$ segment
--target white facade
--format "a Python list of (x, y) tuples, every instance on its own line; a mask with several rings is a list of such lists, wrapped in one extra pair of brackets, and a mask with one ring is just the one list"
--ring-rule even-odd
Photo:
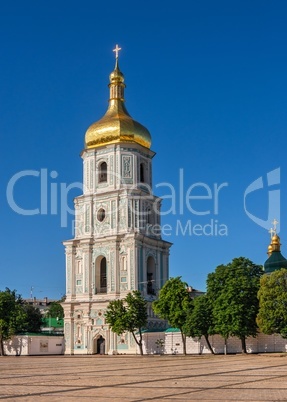
[[(136, 345), (129, 333), (119, 337), (111, 332), (104, 319), (105, 309), (111, 300), (125, 297), (129, 291), (138, 290), (150, 301), (154, 300), (159, 290), (168, 278), (169, 274), (168, 264), (170, 243), (162, 241), (160, 227), (160, 212), (161, 200), (152, 194), (152, 159), (155, 153), (138, 142), (121, 141), (99, 145), (93, 148), (87, 148), (82, 152), (83, 164), (83, 179), (84, 189), (83, 194), (75, 199), (75, 238), (64, 242), (66, 253), (66, 300), (63, 304), (65, 315), (65, 354), (118, 353), (136, 353)], [(150, 310), (149, 327), (164, 326), (163, 322), (155, 318)]]

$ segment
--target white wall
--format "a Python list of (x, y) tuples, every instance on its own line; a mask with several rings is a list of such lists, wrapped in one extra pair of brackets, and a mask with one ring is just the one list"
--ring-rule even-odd
[[(143, 348), (144, 354), (155, 354), (159, 353), (168, 354), (183, 354), (183, 348), (180, 332), (152, 332), (143, 334)], [(278, 335), (266, 335), (259, 333), (256, 338), (250, 337), (246, 339), (246, 347), (248, 353), (281, 352), (287, 352), (287, 340)], [(225, 347), (227, 353), (240, 353), (242, 352), (240, 339), (236, 337), (231, 337), (227, 339), (226, 346), (224, 340), (220, 335), (209, 336), (210, 343), (215, 353), (220, 354), (225, 353)], [(211, 353), (208, 348), (205, 339), (192, 338), (188, 337), (186, 341), (187, 354), (206, 354)], [(159, 338), (164, 340), (164, 344), (163, 348), (157, 347), (156, 342)], [(139, 349), (137, 347), (137, 353), (139, 353)]]
[(14, 336), (11, 340), (4, 342), (4, 348), (6, 355), (58, 355), (64, 353), (64, 336), (44, 336), (36, 335), (30, 336), (26, 335)]

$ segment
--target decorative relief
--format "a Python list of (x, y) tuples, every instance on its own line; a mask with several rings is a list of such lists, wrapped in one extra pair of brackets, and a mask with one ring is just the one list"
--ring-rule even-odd
[(124, 156), (123, 154), (122, 159), (122, 178), (124, 179), (128, 179), (132, 178), (132, 157), (130, 156)]
[(131, 213), (132, 207), (131, 202), (132, 201), (128, 200), (128, 227), (130, 228), (132, 225), (132, 211)]
[(85, 233), (89, 233), (90, 229), (90, 214), (91, 210), (90, 205), (86, 205), (85, 218)]
[(110, 184), (113, 185), (114, 183), (114, 158), (112, 154), (110, 157), (110, 174), (109, 176), (110, 180)]
[(70, 252), (69, 253), (66, 257), (66, 273), (67, 277), (66, 290), (67, 294), (70, 294), (71, 292), (71, 278), (72, 260), (72, 256)]
[(121, 292), (129, 290), (128, 289), (128, 284), (126, 283), (121, 283), (120, 286), (120, 290)]
[(155, 264), (157, 261), (157, 254), (156, 250), (147, 248), (146, 250), (145, 248), (145, 259), (147, 260), (149, 256), (152, 256), (154, 258)]
[(135, 217), (135, 228), (138, 228), (139, 226), (139, 200), (134, 200)]
[(134, 251), (132, 248), (130, 251), (130, 282), (130, 288), (131, 290), (135, 290), (135, 274), (134, 257)]
[(125, 229), (126, 227), (126, 201), (125, 199), (121, 199), (119, 202), (119, 223), (120, 229)]
[(110, 288), (110, 291), (115, 291), (115, 280), (114, 263), (114, 252), (111, 252), (110, 255), (110, 285), (108, 282), (108, 291)]
[(106, 257), (108, 263), (108, 255), (109, 249), (108, 247), (104, 247), (95, 245), (95, 248), (93, 248), (92, 258), (94, 262), (98, 256), (102, 256)]
[(82, 258), (82, 249), (80, 245), (79, 244), (76, 248), (75, 255), (75, 259), (77, 260), (81, 260)]
[(89, 271), (89, 255), (87, 254), (85, 254), (84, 263), (85, 271), (84, 269), (85, 275), (85, 293), (88, 293), (88, 287)]
[(90, 190), (90, 185), (89, 187), (90, 179), (90, 171), (88, 161), (86, 160), (84, 165), (86, 172), (85, 188), (86, 187), (84, 190), (85, 192)]
[(90, 174), (89, 189), (92, 190), (93, 190), (94, 184), (93, 186), (94, 178), (94, 165), (93, 160), (90, 160)]
[(110, 222), (111, 220), (110, 214), (112, 213), (109, 210), (109, 203), (107, 202), (99, 202), (95, 204), (94, 209), (94, 216), (96, 217), (94, 223), (94, 234), (98, 236), (102, 235), (106, 236), (107, 233), (111, 228)]
[(120, 184), (119, 171), (119, 156), (117, 153), (116, 158), (116, 170), (115, 174), (116, 172), (115, 178), (116, 176), (116, 185), (118, 186)]
[(116, 202), (114, 199), (111, 203), (111, 228), (114, 229), (116, 228)]
[(78, 206), (78, 219), (76, 219), (76, 228), (78, 235), (78, 237), (80, 237), (84, 234), (85, 226), (85, 204), (81, 202)]
[(128, 342), (128, 333), (126, 332), (127, 333), (123, 333), (119, 336), (118, 334), (117, 339), (117, 344), (127, 344)]
[(65, 323), (64, 328), (64, 332), (65, 336), (66, 346), (70, 346), (70, 341), (71, 337), (70, 339), (71, 335), (70, 330), (71, 326), (70, 328), (70, 323)]

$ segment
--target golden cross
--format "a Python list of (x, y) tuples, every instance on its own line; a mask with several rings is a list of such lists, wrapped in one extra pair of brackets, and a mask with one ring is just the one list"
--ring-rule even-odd
[(271, 238), (271, 240), (273, 236), (276, 232), (272, 227), (269, 231)]
[(113, 53), (114, 51), (116, 55), (116, 59), (118, 59), (118, 56), (119, 52), (121, 49), (118, 45), (117, 43), (115, 49), (113, 49)]

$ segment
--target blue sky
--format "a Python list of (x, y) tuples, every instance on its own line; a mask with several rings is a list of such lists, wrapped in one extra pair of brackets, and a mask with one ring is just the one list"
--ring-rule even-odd
[[(91, 123), (99, 119), (106, 111), (108, 96), (108, 77), (114, 66), (113, 48), (117, 42), (121, 46), (120, 65), (126, 80), (126, 106), (131, 115), (148, 128), (152, 136), (152, 148), (156, 153), (153, 163), (153, 178), (155, 194), (165, 197), (171, 192), (159, 183), (170, 183), (176, 190), (176, 212), (164, 215), (162, 223), (171, 227), (164, 239), (173, 242), (170, 258), (170, 276), (179, 275), (193, 287), (204, 290), (207, 274), (223, 263), (227, 263), (235, 257), (244, 256), (259, 264), (265, 263), (269, 232), (248, 216), (244, 209), (244, 193), (250, 184), (262, 177), (263, 188), (249, 193), (246, 198), (246, 206), (250, 214), (264, 221), (268, 221), (268, 210), (281, 222), (280, 232), (283, 254), (287, 255), (287, 213), (286, 209), (287, 169), (286, 155), (287, 105), (287, 23), (287, 4), (283, 1), (178, 1), (154, 2), (110, 1), (106, 3), (90, 1), (49, 2), (27, 1), (2, 2), (0, 9), (1, 62), (0, 77), (0, 121), (2, 170), (0, 175), (1, 253), (0, 290), (9, 287), (29, 298), (31, 286), (35, 297), (60, 298), (65, 292), (65, 262), (63, 240), (72, 238), (72, 216), (68, 220), (67, 227), (61, 227), (60, 213), (51, 213), (51, 190), (60, 192), (61, 184), (82, 181), (82, 162), (79, 154), (83, 148), (85, 131)], [(6, 192), (13, 175), (26, 170), (39, 174), (47, 171), (47, 213), (25, 216), (14, 212), (7, 200)], [(23, 177), (15, 184), (14, 199), (19, 206), (28, 209), (40, 208), (40, 176)], [(185, 203), (182, 214), (179, 207), (180, 171), (184, 176), (183, 197), (191, 185), (204, 182), (205, 188), (196, 187), (192, 195), (207, 195), (207, 185), (211, 190), (211, 199), (189, 200), (193, 210), (210, 213), (200, 215), (190, 212)], [(228, 235), (202, 235), (176, 230), (179, 221), (182, 227), (199, 225), (226, 226)], [(214, 209), (214, 186), (224, 184), (218, 197), (218, 211)], [(69, 193), (69, 207), (73, 206), (73, 197), (80, 193), (75, 189)], [(162, 210), (168, 211), (170, 200), (164, 198)], [(270, 171), (273, 178), (273, 185), (268, 188), (267, 175)]]

